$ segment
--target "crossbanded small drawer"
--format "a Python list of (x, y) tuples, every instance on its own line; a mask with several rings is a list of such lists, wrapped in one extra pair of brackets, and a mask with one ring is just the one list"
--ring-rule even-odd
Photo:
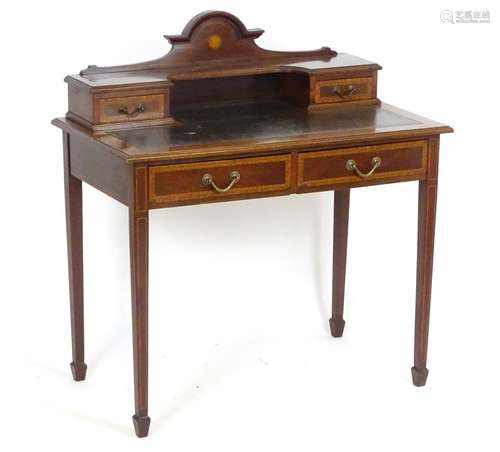
[(339, 186), (348, 186), (369, 185), (375, 183), (384, 183), (392, 181), (417, 180), (425, 178), (427, 169), (427, 140), (403, 142), (323, 151), (305, 152), (299, 154), (298, 163), (298, 188), (323, 188)]
[(323, 80), (315, 82), (315, 92), (314, 90), (315, 103), (332, 103), (347, 102), (371, 99), (375, 97), (375, 79), (372, 77), (359, 77), (354, 78), (331, 80)]
[(97, 122), (101, 124), (119, 123), (146, 120), (159, 119), (165, 116), (165, 94), (154, 94), (152, 95), (131, 96), (121, 97), (102, 98), (96, 100), (97, 112)]
[(228, 198), (251, 194), (256, 196), (274, 192), (284, 192), (290, 188), (290, 173), (291, 159), (290, 155), (235, 159), (207, 162), (152, 166), (149, 170), (149, 195), (150, 205), (193, 203), (200, 202), (204, 200), (223, 200)]

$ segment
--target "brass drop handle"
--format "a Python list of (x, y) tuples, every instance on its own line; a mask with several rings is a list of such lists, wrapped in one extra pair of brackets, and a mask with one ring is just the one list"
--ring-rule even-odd
[(129, 112), (127, 107), (125, 106), (119, 108), (119, 113), (126, 115), (129, 117), (133, 117), (137, 116), (145, 111), (145, 107), (143, 104), (139, 104), (133, 111)]
[(347, 91), (343, 93), (338, 87), (334, 87), (333, 92), (336, 95), (343, 99), (351, 96), (356, 93), (357, 93), (358, 90), (352, 85), (349, 85)]
[(346, 166), (347, 170), (352, 171), (356, 171), (357, 175), (363, 178), (366, 178), (370, 176), (374, 173), (377, 168), (381, 166), (382, 160), (380, 157), (374, 157), (371, 162), (372, 163), (372, 167), (370, 171), (368, 173), (364, 173), (359, 170), (357, 166), (356, 161), (351, 159), (346, 162)]
[(230, 174), (230, 178), (231, 180), (228, 186), (224, 188), (219, 188), (214, 181), (212, 174), (207, 173), (202, 176), (202, 184), (205, 186), (211, 186), (216, 192), (220, 193), (224, 193), (229, 191), (240, 179), (240, 173), (237, 171), (232, 171)]

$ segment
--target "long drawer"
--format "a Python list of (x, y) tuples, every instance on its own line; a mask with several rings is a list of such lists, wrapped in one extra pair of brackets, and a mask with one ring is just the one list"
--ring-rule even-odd
[(342, 149), (300, 153), (298, 160), (298, 187), (309, 188), (333, 187), (337, 185), (358, 185), (389, 182), (389, 180), (413, 180), (425, 177), (427, 162), (427, 142), (422, 140), (378, 145), (364, 146)]
[(290, 188), (290, 177), (291, 155), (280, 155), (265, 157), (247, 158), (195, 163), (152, 166), (149, 170), (149, 199), (151, 205), (200, 202), (207, 200), (221, 200), (244, 195), (264, 195), (274, 192), (284, 192)]

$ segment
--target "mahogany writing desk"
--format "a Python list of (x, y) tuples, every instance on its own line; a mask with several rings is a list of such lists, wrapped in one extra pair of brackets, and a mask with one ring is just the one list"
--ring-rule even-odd
[(452, 128), (381, 103), (377, 97), (377, 64), (346, 54), (339, 54), (325, 47), (315, 51), (279, 52), (261, 49), (254, 41), (264, 32), (258, 29), (248, 30), (239, 19), (228, 13), (212, 11), (200, 14), (191, 20), (180, 35), (166, 36), (173, 48), (165, 57), (143, 63), (105, 68), (90, 66), (78, 75), (68, 76), (69, 110), (65, 117), (52, 122), (63, 130), (65, 182), (73, 359), (71, 367), (75, 381), (85, 379), (83, 312), (82, 213), (82, 180), (128, 206), (129, 214), (135, 404), (134, 427), (139, 438), (147, 435), (150, 421), (148, 414), (148, 215), (149, 209), (328, 190), (334, 190), (333, 292), (330, 326), (333, 337), (342, 337), (344, 326), (343, 311), (350, 188), (403, 181), (419, 181), (417, 279), (413, 381), (418, 387), (425, 384), (428, 372), (426, 366), (438, 173), (439, 136)]

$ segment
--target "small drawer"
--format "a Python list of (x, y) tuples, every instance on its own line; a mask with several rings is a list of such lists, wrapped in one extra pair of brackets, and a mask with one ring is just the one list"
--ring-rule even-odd
[(375, 81), (373, 77), (360, 77), (358, 78), (332, 80), (327, 80), (317, 81), (315, 84), (315, 103), (329, 103), (346, 102), (371, 99), (375, 97)]
[(290, 155), (249, 158), (198, 163), (155, 166), (149, 168), (149, 196), (150, 204), (187, 203), (229, 198), (236, 196), (253, 195), (287, 191), (290, 187)]
[(339, 185), (368, 185), (374, 183), (382, 183), (394, 181), (413, 180), (424, 178), (426, 174), (427, 162), (427, 141), (416, 141), (357, 147), (353, 148), (301, 153), (299, 155), (298, 186), (306, 188), (325, 187)]
[(97, 99), (96, 104), (98, 116), (98, 123), (103, 124), (159, 119), (165, 117), (165, 95), (161, 94), (149, 95), (105, 98)]

